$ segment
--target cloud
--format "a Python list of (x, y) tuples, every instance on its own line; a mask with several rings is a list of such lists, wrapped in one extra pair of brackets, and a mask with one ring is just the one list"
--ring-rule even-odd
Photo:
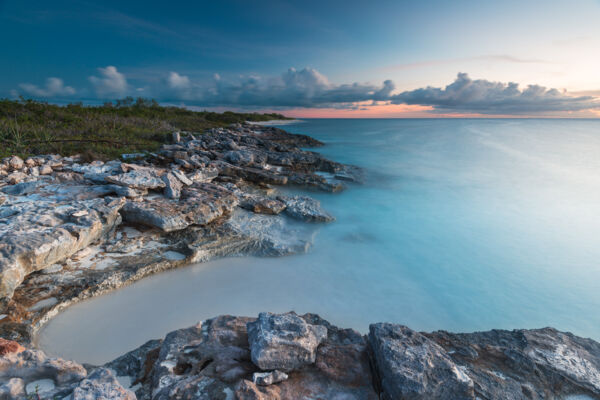
[(432, 106), (436, 112), (468, 112), (486, 114), (531, 114), (549, 112), (577, 111), (600, 108), (600, 102), (592, 96), (571, 96), (556, 89), (550, 89), (537, 85), (530, 85), (521, 90), (517, 83), (510, 82), (508, 83), (494, 82), (482, 79), (473, 81), (466, 73), (459, 73), (455, 81), (444, 88), (427, 87), (401, 93), (390, 97), (391, 103), (396, 104)]
[(170, 73), (167, 79), (167, 83), (170, 88), (176, 90), (186, 90), (190, 88), (190, 81), (189, 77), (181, 75), (175, 72), (170, 72)]
[(75, 95), (76, 91), (73, 87), (69, 86), (65, 86), (63, 80), (55, 77), (51, 77), (47, 79), (44, 87), (40, 87), (36, 85), (29, 83), (23, 83), (18, 86), (27, 94), (31, 96), (45, 98), (66, 96), (70, 96)]
[(386, 100), (394, 88), (393, 82), (387, 81), (381, 86), (360, 83), (344, 84), (332, 84), (323, 74), (312, 68), (306, 68), (299, 70), (291, 68), (279, 77), (266, 78), (259, 76), (247, 76), (234, 81), (226, 80), (217, 75), (211, 85), (199, 86), (193, 93), (193, 99), (205, 106), (277, 107), (316, 107), (336, 105), (341, 106), (363, 101), (373, 101)]
[(95, 89), (97, 94), (101, 97), (112, 96), (122, 96), (127, 92), (128, 88), (127, 80), (123, 74), (119, 72), (115, 66), (108, 66), (104, 68), (98, 68), (101, 77), (91, 76), (89, 79)]

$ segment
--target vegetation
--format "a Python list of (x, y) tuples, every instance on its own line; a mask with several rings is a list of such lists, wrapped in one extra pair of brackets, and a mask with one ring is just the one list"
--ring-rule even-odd
[(0, 100), (0, 157), (16, 154), (23, 156), (53, 153), (64, 155), (85, 154), (91, 157), (101, 159), (111, 159), (125, 153), (132, 153), (146, 150), (153, 151), (171, 139), (171, 133), (175, 131), (185, 131), (202, 132), (208, 128), (225, 126), (246, 121), (263, 121), (287, 118), (280, 114), (239, 113), (229, 112), (219, 113), (204, 111), (199, 112), (177, 107), (163, 107), (153, 100), (127, 97), (101, 106), (85, 106), (80, 103), (61, 106), (30, 100)]

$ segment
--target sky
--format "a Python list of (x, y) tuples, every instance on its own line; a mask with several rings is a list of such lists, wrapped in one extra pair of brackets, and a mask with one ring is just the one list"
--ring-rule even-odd
[(3, 39), (0, 67), (0, 98), (27, 98), (60, 103), (81, 101), (92, 105), (126, 96), (153, 98), (164, 104), (180, 105), (196, 109), (274, 111), (297, 117), (540, 117), (600, 117), (600, 0), (408, 1), (311, 1), (140, 1), (24, 1), (0, 0), (0, 34)]

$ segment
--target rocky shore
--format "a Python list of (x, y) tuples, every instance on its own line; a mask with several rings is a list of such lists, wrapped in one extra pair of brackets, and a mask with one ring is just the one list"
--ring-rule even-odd
[(283, 314), (260, 313), (258, 318), (221, 316), (169, 333), (164, 339), (152, 341), (102, 366), (81, 365), (75, 362), (47, 357), (41, 350), (25, 349), (16, 342), (0, 339), (0, 399), (41, 398), (46, 399), (207, 399), (273, 400), (285, 399), (562, 399), (572, 395), (600, 398), (600, 343), (549, 328), (507, 331), (497, 330), (467, 334), (455, 334), (442, 331), (427, 333), (416, 332), (405, 326), (386, 323), (372, 324), (366, 337), (351, 329), (337, 328), (315, 314), (298, 315), (292, 312)]
[(332, 161), (304, 148), (322, 145), (308, 136), (291, 134), (273, 127), (238, 124), (201, 133), (175, 131), (172, 142), (154, 153), (124, 155), (121, 160), (84, 162), (81, 157), (41, 156), (27, 158), (11, 157), (0, 162), (0, 308), (0, 390), (0, 398), (143, 399), (542, 399), (581, 394), (600, 399), (600, 343), (550, 329), (454, 334), (445, 332), (419, 333), (401, 325), (372, 324), (366, 337), (350, 329), (337, 328), (316, 315), (262, 313), (256, 318), (221, 316), (169, 334), (162, 340), (155, 340), (103, 366), (90, 366), (46, 356), (31, 343), (37, 330), (54, 315), (75, 302), (119, 288), (153, 273), (219, 257), (238, 255), (279, 256), (308, 251), (316, 224), (335, 220), (314, 198), (289, 194), (292, 187), (331, 192), (341, 191), (346, 183), (362, 180), (360, 169)]

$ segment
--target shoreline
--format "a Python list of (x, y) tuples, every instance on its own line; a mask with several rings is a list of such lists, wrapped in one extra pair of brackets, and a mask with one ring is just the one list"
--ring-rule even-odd
[[(277, 187), (291, 185), (332, 192), (342, 191), (344, 182), (361, 182), (361, 171), (299, 148), (323, 145), (312, 138), (261, 125), (248, 124), (214, 129), (202, 134), (188, 132), (173, 134), (173, 142), (148, 158), (120, 161), (81, 163), (74, 157), (45, 156), (24, 160), (9, 158), (3, 163), (0, 208), (9, 224), (0, 231), (0, 239), (11, 244), (13, 258), (2, 255), (2, 293), (5, 317), (0, 320), (0, 336), (26, 346), (35, 345), (35, 335), (43, 325), (70, 305), (117, 289), (155, 273), (223, 257), (238, 255), (282, 255), (306, 252), (312, 243), (307, 239), (287, 236), (285, 220), (294, 219), (308, 223), (332, 222), (334, 218), (309, 197), (289, 197), (277, 192)], [(361, 398), (403, 398), (407, 377), (418, 371), (432, 381), (417, 388), (417, 398), (444, 398), (448, 395), (474, 399), (475, 394), (502, 397), (530, 390), (532, 399), (544, 392), (559, 395), (582, 394), (600, 396), (600, 345), (596, 342), (549, 329), (479, 332), (471, 334), (418, 333), (399, 325), (381, 324), (367, 337), (353, 330), (337, 328), (313, 314), (298, 316), (288, 313), (263, 317), (270, 321), (266, 326), (281, 323), (298, 327), (299, 339), (311, 341), (308, 359), (276, 341), (267, 345), (284, 346), (286, 357), (266, 364), (250, 354), (257, 352), (246, 326), (257, 321), (246, 317), (218, 317), (168, 335), (164, 341), (155, 341), (106, 365), (109, 375), (128, 376), (142, 384), (137, 390), (139, 398), (170, 398), (172, 392), (187, 393), (191, 381), (212, 388), (205, 396), (233, 393), (240, 398), (287, 398), (306, 389), (324, 398), (346, 394)], [(534, 365), (547, 373), (541, 378), (498, 362), (492, 353), (480, 352), (483, 345), (520, 353), (527, 361), (521, 367)], [(55, 393), (67, 393), (86, 379), (110, 381), (113, 389), (127, 391), (98, 370), (88, 375), (72, 364), (68, 367), (79, 372), (66, 384), (55, 379), (56, 371), (41, 379), (53, 379)], [(420, 358), (411, 360), (408, 370), (398, 364), (406, 355), (394, 350), (399, 346), (426, 350), (427, 360), (434, 360), (433, 367)], [(12, 360), (39, 350), (4, 353)], [(159, 347), (168, 354), (159, 362), (153, 358)], [(202, 368), (209, 347), (212, 366)], [(273, 372), (282, 364), (289, 379)], [(220, 338), (235, 337), (234, 343), (225, 345)], [(29, 368), (41, 368), (48, 359), (39, 355), (40, 364)], [(6, 271), (18, 271), (25, 276), (20, 280)], [(477, 362), (493, 363), (493, 368), (481, 368)], [(232, 362), (230, 345), (238, 348)], [(590, 366), (583, 375), (578, 367), (582, 365)], [(527, 348), (521, 347), (523, 337), (528, 337)], [(271, 333), (286, 335), (284, 327)], [(171, 382), (165, 386), (156, 386), (160, 380)], [(238, 371), (225, 376), (222, 369)], [(198, 353), (188, 356), (190, 345)]]

